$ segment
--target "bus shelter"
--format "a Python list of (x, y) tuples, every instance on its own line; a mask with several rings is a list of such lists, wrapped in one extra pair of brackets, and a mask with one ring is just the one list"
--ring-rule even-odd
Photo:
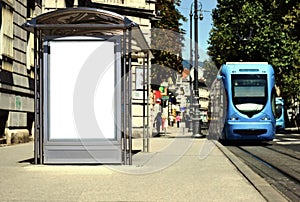
[(149, 47), (138, 25), (125, 17), (109, 11), (93, 8), (81, 7), (61, 9), (42, 14), (24, 23), (23, 27), (34, 34), (35, 110), (34, 147), (34, 164), (127, 164), (132, 164), (132, 144), (131, 97), (132, 87), (131, 60), (133, 51), (142, 51), (147, 59), (143, 60), (145, 66), (149, 68)]

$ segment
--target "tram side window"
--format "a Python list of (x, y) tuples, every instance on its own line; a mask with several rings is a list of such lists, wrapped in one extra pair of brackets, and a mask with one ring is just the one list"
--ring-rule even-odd
[(284, 107), (280, 104), (277, 104), (276, 107), (276, 117), (277, 119), (281, 117), (282, 113), (282, 108)]
[(277, 113), (276, 112), (276, 97), (275, 99), (276, 95), (276, 93), (275, 86), (272, 90), (272, 101), (271, 99), (272, 109), (273, 114), (276, 118), (277, 114), (276, 116)]

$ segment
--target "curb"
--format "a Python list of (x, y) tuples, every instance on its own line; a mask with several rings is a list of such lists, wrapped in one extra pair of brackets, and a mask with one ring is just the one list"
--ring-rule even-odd
[(237, 157), (233, 154), (225, 147), (219, 142), (215, 140), (214, 139), (214, 144), (218, 147), (231, 162), (238, 170), (255, 188), (267, 201), (288, 201), (285, 197), (268, 183), (261, 177), (252, 170), (244, 163)]

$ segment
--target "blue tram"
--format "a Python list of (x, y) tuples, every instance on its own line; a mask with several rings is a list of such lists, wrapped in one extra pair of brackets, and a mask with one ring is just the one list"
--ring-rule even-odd
[(219, 122), (223, 126), (219, 134), (219, 139), (228, 140), (247, 140), (270, 141), (275, 137), (276, 130), (275, 113), (275, 81), (274, 70), (270, 64), (263, 62), (228, 62), (222, 66), (217, 77), (217, 81), (222, 83), (223, 90), (218, 91), (225, 95), (217, 96), (219, 99), (223, 99), (223, 121)]

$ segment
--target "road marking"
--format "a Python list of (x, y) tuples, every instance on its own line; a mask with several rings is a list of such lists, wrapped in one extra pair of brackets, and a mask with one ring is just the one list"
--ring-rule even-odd
[(296, 144), (300, 144), (300, 141), (288, 141), (286, 142), (277, 142), (277, 144), (285, 145)]
[(290, 134), (291, 136), (295, 136), (300, 137), (300, 134)]
[(276, 136), (280, 137), (289, 136), (293, 136), (300, 137), (300, 134), (276, 134)]
[(276, 134), (276, 136), (282, 137), (286, 135), (284, 134)]
[(282, 138), (282, 140), (291, 141), (296, 141), (300, 139), (292, 138)]

